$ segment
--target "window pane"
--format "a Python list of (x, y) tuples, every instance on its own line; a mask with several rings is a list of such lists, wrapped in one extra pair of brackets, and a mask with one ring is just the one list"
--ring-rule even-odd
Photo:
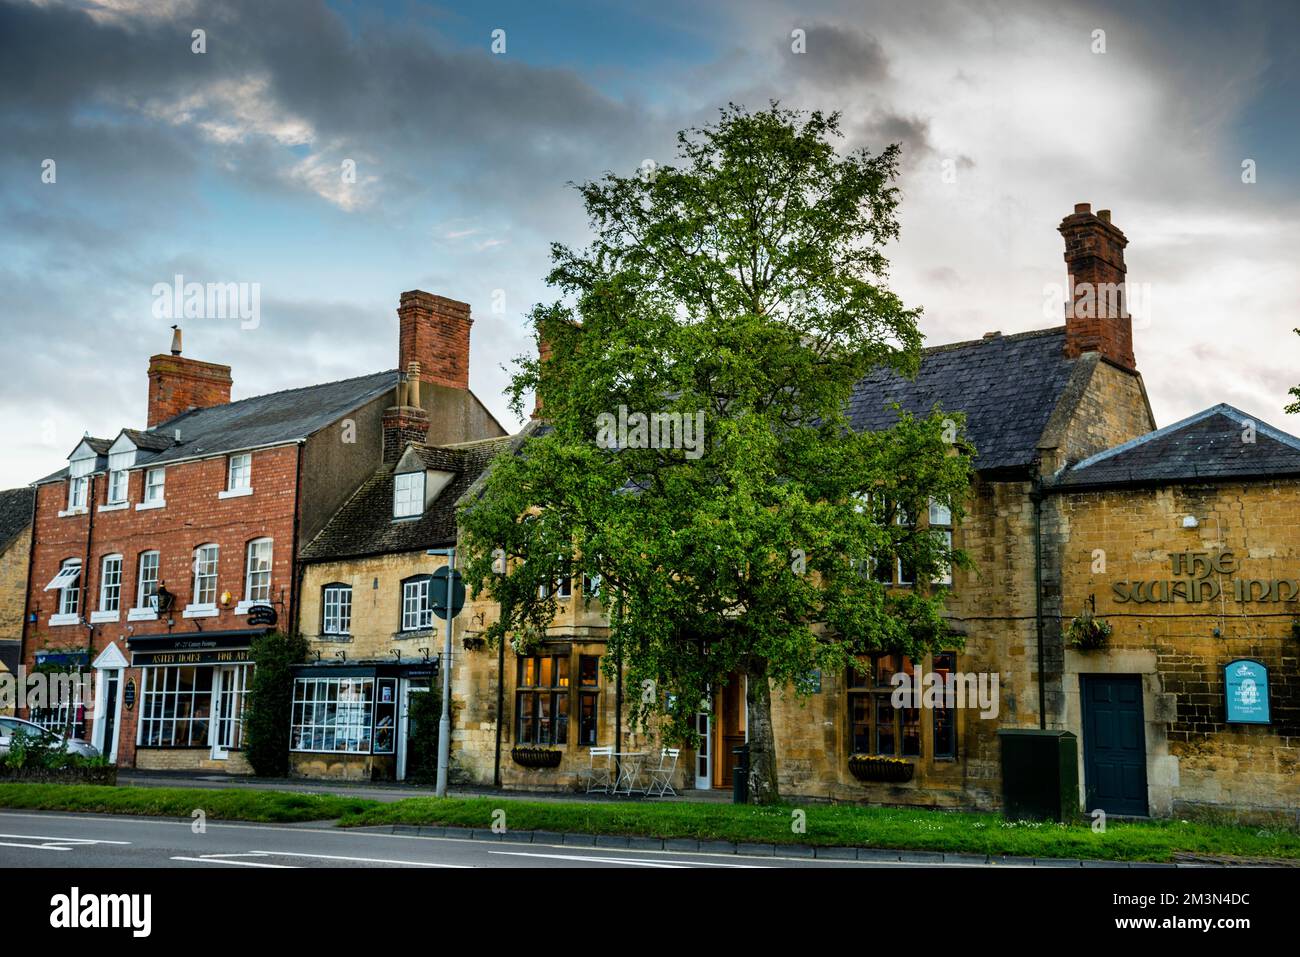
[(882, 755), (896, 755), (895, 712), (888, 695), (873, 695), (876, 703), (876, 745), (875, 752)]

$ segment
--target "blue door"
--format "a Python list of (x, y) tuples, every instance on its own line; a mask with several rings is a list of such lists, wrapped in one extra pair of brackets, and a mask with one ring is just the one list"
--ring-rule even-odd
[(1109, 815), (1148, 816), (1144, 722), (1141, 677), (1136, 675), (1082, 675), (1084, 767), (1085, 777), (1085, 812), (1101, 809)]

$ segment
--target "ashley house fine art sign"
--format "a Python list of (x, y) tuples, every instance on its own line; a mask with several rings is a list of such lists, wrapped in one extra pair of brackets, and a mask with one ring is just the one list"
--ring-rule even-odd
[(1179, 602), (1196, 603), (1226, 599), (1238, 602), (1290, 602), (1300, 598), (1300, 579), (1253, 579), (1234, 577), (1239, 569), (1233, 552), (1187, 552), (1171, 553), (1170, 560), (1173, 577), (1166, 579), (1117, 581), (1111, 584), (1115, 603), (1168, 603)]

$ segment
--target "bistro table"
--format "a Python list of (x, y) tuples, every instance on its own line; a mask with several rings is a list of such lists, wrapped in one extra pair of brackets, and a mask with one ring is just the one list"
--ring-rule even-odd
[(630, 796), (635, 790), (645, 793), (646, 788), (638, 785), (640, 781), (644, 761), (649, 755), (649, 751), (632, 751), (630, 752), (614, 752), (613, 756), (618, 763), (619, 775), (612, 792), (614, 794), (623, 793)]

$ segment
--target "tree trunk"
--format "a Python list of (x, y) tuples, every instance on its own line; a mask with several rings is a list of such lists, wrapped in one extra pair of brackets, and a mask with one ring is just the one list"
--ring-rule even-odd
[(775, 744), (771, 712), (771, 698), (766, 661), (751, 659), (746, 670), (747, 682), (746, 704), (750, 764), (749, 781), (749, 802), (753, 804), (773, 804), (779, 802), (779, 797), (776, 769)]

